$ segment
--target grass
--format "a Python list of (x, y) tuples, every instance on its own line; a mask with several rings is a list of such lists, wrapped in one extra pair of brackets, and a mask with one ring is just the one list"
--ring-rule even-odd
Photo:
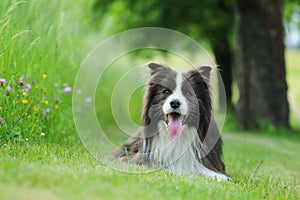
[[(98, 39), (107, 34), (105, 30), (100, 31), (90, 28), (89, 10), (91, 2), (67, 0), (48, 2), (34, 0), (30, 1), (5, 1), (0, 4), (1, 17), (0, 15), (0, 78), (6, 78), (6, 86), (0, 86), (0, 117), (6, 121), (0, 128), (0, 199), (201, 199), (300, 199), (300, 161), (298, 157), (300, 153), (299, 116), (295, 109), (300, 106), (299, 58), (300, 51), (286, 51), (288, 85), (294, 103), (291, 107), (291, 123), (295, 130), (267, 130), (252, 132), (236, 132), (235, 119), (228, 114), (223, 136), (225, 142), (224, 151), (224, 159), (232, 181), (228, 183), (221, 183), (195, 176), (177, 176), (161, 170), (145, 174), (132, 174), (119, 172), (104, 166), (87, 152), (77, 135), (72, 119), (71, 94), (63, 90), (73, 85), (76, 72), (83, 58)], [(99, 85), (96, 96), (96, 102), (102, 100), (107, 103), (97, 107), (97, 114), (108, 116), (101, 121), (106, 131), (112, 132), (117, 131), (110, 110), (110, 89), (122, 74), (119, 70), (119, 63), (130, 66), (132, 61), (121, 60), (115, 63), (116, 70), (107, 71), (108, 76)], [(139, 118), (140, 110), (133, 105), (140, 105), (141, 89), (130, 99), (131, 116), (136, 123), (140, 123)], [(110, 137), (119, 142), (123, 139), (113, 133)], [(99, 89), (102, 83), (106, 86), (105, 92)], [(23, 86), (18, 83), (23, 76)], [(7, 86), (12, 88), (8, 96)], [(26, 84), (30, 84), (31, 88), (27, 91)], [(50, 112), (45, 115), (48, 108)], [(114, 74), (113, 78), (108, 74)]]
[[(226, 133), (223, 138), (226, 142), (224, 151), (227, 169), (233, 180), (229, 183), (221, 183), (195, 176), (176, 176), (163, 171), (158, 171), (147, 174), (129, 174), (116, 171), (105, 167), (91, 157), (82, 146), (78, 145), (63, 148), (59, 145), (49, 144), (32, 144), (28, 143), (21, 145), (8, 144), (1, 148), (0, 181), (0, 196), (5, 199), (29, 199), (41, 196), (47, 199), (161, 199), (184, 199), (188, 198), (195, 199), (199, 198), (212, 199), (298, 199), (299, 195), (300, 176), (299, 172), (300, 162), (297, 156), (300, 152), (299, 143), (299, 137), (292, 136), (291, 138), (283, 135), (273, 138), (267, 135), (239, 134)], [(254, 172), (262, 161), (261, 166)]]
[[(84, 25), (88, 19), (83, 12), (80, 16), (73, 13), (80, 13), (82, 7), (89, 7), (89, 4), (82, 1), (75, 4), (71, 0), (55, 1), (50, 4), (46, 2), (37, 0), (27, 1), (12, 1), (6, 0), (1, 3), (0, 8), (1, 13), (0, 20), (0, 78), (4, 78), (7, 82), (2, 86), (0, 86), (0, 108), (2, 121), (7, 123), (0, 127), (1, 135), (0, 134), (1, 144), (6, 140), (14, 139), (19, 141), (32, 140), (38, 140), (43, 132), (48, 139), (57, 140), (61, 140), (74, 133), (75, 129), (73, 125), (71, 102), (71, 94), (66, 95), (64, 91), (67, 86), (72, 86), (76, 72), (88, 48), (88, 45), (81, 45), (84, 41), (80, 38), (85, 34), (86, 29)], [(22, 78), (22, 84), (19, 82)]]

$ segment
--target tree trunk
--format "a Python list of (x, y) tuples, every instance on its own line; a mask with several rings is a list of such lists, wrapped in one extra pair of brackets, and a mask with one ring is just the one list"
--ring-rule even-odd
[(253, 0), (249, 1), (241, 0), (236, 0), (238, 49), (237, 50), (237, 77), (239, 92), (239, 100), (237, 108), (237, 113), (241, 123), (244, 128), (249, 129), (258, 128), (261, 123), (273, 124), (276, 127), (289, 127), (289, 109), (287, 97), (287, 89), (284, 54), (283, 34), (282, 13), (282, 0)]
[[(223, 79), (224, 89), (225, 87), (226, 96), (227, 108), (231, 109), (232, 107), (232, 51), (230, 46), (229, 39), (225, 37), (224, 39), (219, 42), (214, 42), (214, 44), (212, 44), (212, 46), (216, 61), (216, 63), (219, 67), (218, 66), (222, 79), (221, 81), (219, 78), (218, 81), (218, 85), (222, 84)], [(223, 98), (224, 98), (221, 93), (223, 92), (220, 89), (221, 88), (219, 85), (219, 104), (221, 110), (224, 110), (225, 107)]]

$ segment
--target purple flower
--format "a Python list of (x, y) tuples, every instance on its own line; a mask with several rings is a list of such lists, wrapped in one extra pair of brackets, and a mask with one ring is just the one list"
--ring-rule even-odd
[(0, 78), (0, 86), (4, 86), (6, 83), (6, 79), (2, 78)]
[(66, 83), (63, 84), (64, 87), (68, 87), (68, 84)]
[(81, 95), (82, 94), (82, 90), (80, 89), (78, 89), (77, 92), (78, 95)]
[(64, 92), (65, 94), (70, 93), (72, 92), (72, 88), (68, 86), (66, 88), (65, 86)]
[(57, 88), (59, 87), (59, 84), (58, 83), (54, 83), (54, 87)]
[(27, 83), (29, 84), (26, 84), (26, 89), (29, 91), (31, 88), (31, 84)]
[(86, 103), (91, 104), (92, 102), (92, 98), (91, 97), (87, 97), (86, 99)]
[(7, 86), (6, 90), (8, 95), (10, 95), (11, 91), (12, 88), (9, 86)]
[(5, 118), (0, 118), (0, 125), (4, 125), (6, 123), (4, 119)]
[(18, 84), (19, 86), (23, 86), (24, 84), (24, 77), (23, 75), (20, 79), (19, 77), (19, 81)]
[(43, 111), (43, 115), (46, 116), (50, 113), (50, 109), (48, 108)]

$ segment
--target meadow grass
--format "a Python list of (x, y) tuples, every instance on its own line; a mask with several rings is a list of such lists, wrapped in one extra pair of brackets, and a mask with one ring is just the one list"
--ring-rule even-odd
[[(0, 78), (6, 78), (6, 84), (0, 87), (0, 117), (6, 121), (0, 128), (0, 199), (201, 199), (300, 199), (300, 161), (298, 157), (300, 153), (299, 116), (296, 110), (291, 109), (291, 123), (295, 130), (280, 130), (268, 129), (252, 132), (237, 131), (236, 119), (228, 114), (223, 135), (224, 141), (224, 159), (232, 182), (221, 183), (196, 176), (183, 176), (173, 175), (163, 170), (147, 173), (135, 174), (119, 172), (104, 166), (87, 152), (76, 133), (72, 117), (70, 86), (71, 90), (76, 72), (85, 55), (100, 37), (107, 34), (91, 28), (89, 15), (91, 4), (84, 1), (63, 0), (50, 2), (33, 0), (29, 1), (5, 1), (0, 4), (0, 21)], [(115, 75), (100, 81), (95, 100), (105, 102), (97, 108), (97, 115), (107, 116), (101, 122), (107, 132), (118, 131), (111, 115), (110, 98), (110, 89), (122, 74), (123, 71), (118, 68), (109, 72)], [(292, 108), (300, 107), (299, 59), (300, 51), (286, 51), (287, 77), (293, 103)], [(136, 123), (140, 123), (141, 89), (133, 97), (130, 103), (133, 118)], [(116, 143), (120, 143), (124, 139), (111, 134)], [(99, 89), (102, 83), (107, 86), (105, 91)], [(128, 60), (122, 65), (131, 65)], [(9, 85), (12, 92), (6, 91)], [(23, 82), (20, 86), (20, 77)], [(27, 88), (28, 83), (31, 87)]]
[(159, 199), (197, 199), (201, 198), (208, 199), (299, 199), (299, 181), (300, 176), (299, 172), (300, 162), (297, 156), (300, 152), (299, 145), (299, 137), (282, 135), (275, 137), (268, 135), (255, 135), (247, 133), (224, 133), (225, 145), (224, 156), (228, 172), (233, 180), (228, 183), (221, 183), (196, 176), (177, 176), (161, 170), (145, 174), (137, 174), (123, 173), (105, 167), (95, 160), (91, 156), (82, 146), (78, 144), (71, 147), (64, 147), (53, 144), (35, 144), (27, 143), (20, 145), (8, 144), (1, 147), (0, 168), (0, 199), (35, 199), (40, 197), (44, 199)]
[[(86, 43), (82, 38), (87, 29), (85, 25), (88, 18), (84, 15), (88, 13), (89, 4), (82, 1), (75, 3), (70, 0), (48, 2), (35, 0), (29, 1), (12, 1), (6, 0), (1, 3), (0, 8), (1, 13), (0, 20), (0, 42), (1, 46), (0, 51), (0, 78), (6, 82), (0, 86), (0, 116), (2, 123), (0, 127), (0, 136), (1, 142), (13, 139), (20, 142), (27, 140), (38, 140), (42, 136), (47, 137), (51, 140), (60, 140), (66, 138), (71, 132), (72, 136), (75, 130), (73, 124), (71, 102), (71, 91), (75, 75), (78, 68), (88, 49)], [(81, 14), (82, 7), (87, 7), (87, 11)], [(81, 13), (80, 16), (74, 13)]]

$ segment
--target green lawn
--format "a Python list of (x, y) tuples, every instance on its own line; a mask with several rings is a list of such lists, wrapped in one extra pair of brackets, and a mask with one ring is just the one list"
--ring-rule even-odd
[(232, 181), (228, 183), (221, 183), (195, 176), (175, 176), (161, 170), (147, 174), (129, 174), (116, 171), (105, 167), (91, 157), (80, 144), (65, 148), (56, 144), (31, 144), (15, 145), (9, 144), (2, 147), (0, 153), (0, 199), (36, 199), (40, 198), (47, 199), (196, 199), (200, 198), (211, 199), (300, 199), (300, 161), (298, 157), (300, 153), (299, 143), (300, 139), (294, 135), (290, 136), (280, 135), (276, 137), (269, 135), (257, 135), (246, 133), (224, 133), (225, 144), (224, 155), (228, 173), (232, 176)]
[[(16, 1), (4, 0), (0, 5), (0, 78), (6, 78), (6, 86), (0, 86), (0, 117), (6, 121), (0, 128), (0, 199), (201, 199), (300, 199), (300, 133), (300, 83), (299, 79), (300, 51), (286, 51), (287, 73), (291, 106), (291, 122), (293, 130), (278, 130), (269, 129), (253, 132), (238, 131), (235, 119), (229, 115), (224, 129), (224, 158), (228, 173), (232, 178), (232, 182), (222, 183), (195, 176), (177, 176), (161, 170), (145, 174), (136, 174), (124, 173), (107, 168), (89, 154), (82, 144), (76, 132), (72, 118), (71, 95), (68, 86), (72, 87), (77, 69), (90, 49), (108, 33), (106, 23), (101, 29), (91, 28), (90, 12), (91, 2), (83, 0), (39, 1)], [(116, 131), (109, 107), (109, 90), (107, 91), (98, 91), (97, 95), (107, 99), (107, 105), (97, 107), (98, 114), (107, 116), (102, 122), (107, 131)], [(133, 111), (132, 117), (138, 124), (140, 111), (133, 106), (140, 100), (137, 93), (130, 103)], [(112, 85), (121, 74), (119, 70), (112, 79), (103, 80), (102, 84)], [(20, 85), (20, 77), (24, 77), (24, 86)], [(31, 88), (26, 92), (26, 84), (30, 84)], [(7, 86), (11, 86), (11, 92), (7, 92)], [(112, 134), (111, 138), (121, 140)]]

